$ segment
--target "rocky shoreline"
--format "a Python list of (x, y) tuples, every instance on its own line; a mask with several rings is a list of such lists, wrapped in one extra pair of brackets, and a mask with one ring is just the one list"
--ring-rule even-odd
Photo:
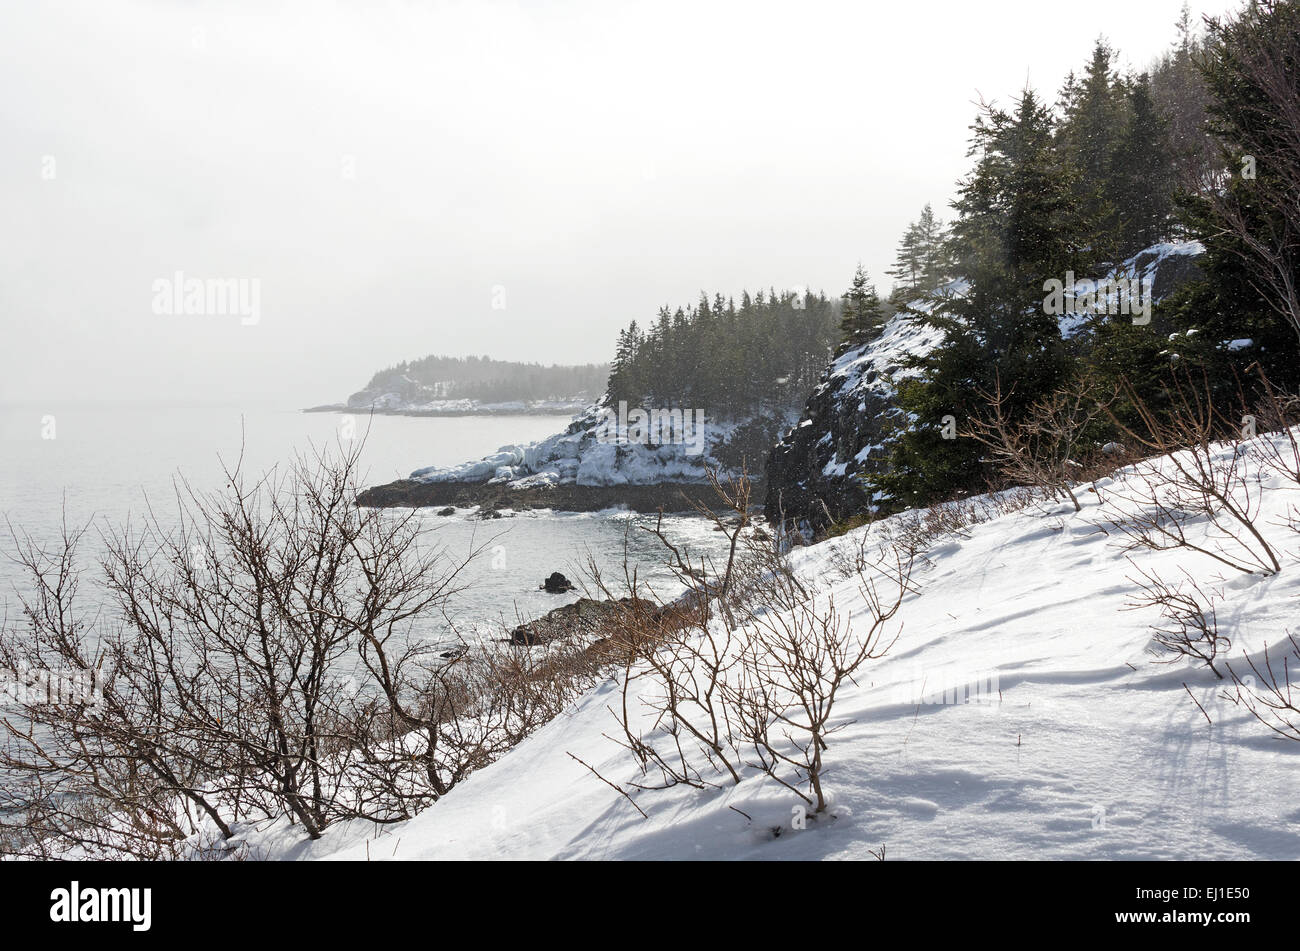
[[(689, 513), (697, 511), (694, 502), (713, 510), (722, 507), (710, 485), (698, 483), (673, 483), (597, 486), (571, 483), (523, 488), (502, 483), (436, 482), (399, 481), (367, 488), (357, 496), (357, 505), (365, 507), (478, 507), (485, 512), (507, 509), (517, 511), (543, 508), (569, 512), (588, 512), (616, 508), (624, 508), (641, 513)], [(755, 483), (753, 497), (762, 498), (762, 485)]]
[(568, 418), (581, 411), (584, 405), (533, 407), (515, 407), (503, 408), (478, 406), (466, 408), (408, 408), (350, 407), (345, 404), (328, 404), (301, 409), (302, 413), (333, 413), (366, 416), (449, 417), (503, 416), (550, 416)]

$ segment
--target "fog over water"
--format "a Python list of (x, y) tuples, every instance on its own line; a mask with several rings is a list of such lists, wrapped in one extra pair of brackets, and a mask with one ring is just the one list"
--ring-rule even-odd
[[(433, 352), (558, 363), (606, 362), (622, 325), (709, 293), (804, 286), (838, 295), (861, 260), (882, 284), (899, 237), (927, 201), (945, 218), (957, 179), (968, 171), (967, 132), (980, 96), (1005, 102), (1029, 81), (1051, 101), (1067, 71), (1085, 62), (1099, 33), (1121, 52), (1121, 65), (1143, 66), (1170, 42), (1182, 0), (1103, 0), (1087, 5), (1031, 2), (771, 3), (452, 2), (44, 0), (0, 5), (0, 206), (6, 210), (0, 230), (0, 400), (139, 399), (217, 403), (256, 398), (299, 407), (343, 400), (380, 367)], [(257, 320), (158, 307), (157, 281), (233, 279), (258, 297)], [(1192, 13), (1218, 13), (1228, 2), (1201, 0)]]

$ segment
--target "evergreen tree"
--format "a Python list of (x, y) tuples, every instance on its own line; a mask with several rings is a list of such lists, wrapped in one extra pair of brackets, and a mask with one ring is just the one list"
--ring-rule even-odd
[(1125, 128), (1116, 142), (1110, 163), (1111, 171), (1110, 190), (1117, 213), (1116, 220), (1117, 233), (1116, 254), (1119, 259), (1124, 259), (1165, 238), (1169, 234), (1173, 206), (1174, 174), (1166, 121), (1158, 113), (1151, 96), (1149, 76), (1143, 74), (1128, 85), (1128, 113)]
[(942, 221), (935, 217), (928, 202), (918, 223), (923, 247), (922, 262), (922, 284), (927, 291), (933, 291), (953, 278), (949, 249), (949, 235)]
[(627, 399), (629, 394), (638, 394), (641, 388), (636, 376), (639, 338), (640, 332), (637, 323), (634, 319), (628, 327), (619, 333), (614, 360), (612, 360), (607, 388), (609, 399), (616, 404), (620, 400)]
[(886, 273), (895, 279), (895, 287), (891, 296), (895, 299), (904, 299), (916, 293), (922, 287), (924, 266), (919, 223), (911, 223), (905, 231), (897, 249), (895, 263)]
[(1128, 125), (1127, 104), (1123, 86), (1113, 68), (1115, 53), (1102, 39), (1098, 39), (1081, 79), (1075, 80), (1073, 74), (1062, 93), (1063, 117), (1059, 127), (1059, 141), (1065, 157), (1078, 171), (1074, 194), (1084, 217), (1096, 221), (1098, 228), (1093, 240), (1097, 252), (1102, 258), (1111, 259), (1118, 253), (1119, 212), (1112, 195), (1113, 163), (1120, 139)]
[(1185, 3), (1177, 25), (1178, 40), (1151, 68), (1151, 95), (1158, 113), (1168, 125), (1168, 140), (1173, 179), (1177, 188), (1190, 192), (1202, 187), (1208, 173), (1219, 164), (1218, 146), (1207, 132), (1207, 111), (1209, 95), (1200, 66), (1206, 55), (1204, 42), (1195, 29), (1189, 8)]
[[(631, 405), (649, 408), (703, 408), (710, 419), (737, 419), (770, 412), (774, 426), (787, 425), (786, 417), (814, 385), (837, 338), (839, 306), (821, 294), (771, 290), (742, 294), (740, 306), (721, 295), (701, 296), (696, 306), (660, 309), (648, 332), (642, 334), (635, 321), (619, 335), (609, 377), (608, 396), (611, 406), (624, 399)], [(758, 462), (750, 446), (749, 459)]]
[(842, 304), (840, 330), (841, 334), (841, 350), (868, 342), (878, 334), (886, 319), (883, 306), (875, 287), (870, 281), (865, 269), (860, 263), (856, 270), (850, 289), (841, 296)]
[(887, 273), (897, 281), (890, 298), (893, 303), (902, 304), (919, 294), (933, 290), (952, 277), (947, 252), (947, 233), (942, 222), (934, 214), (931, 205), (927, 203), (917, 221), (909, 225), (899, 243), (895, 265)]
[(1183, 196), (1180, 212), (1183, 226), (1207, 248), (1199, 264), (1205, 280), (1180, 289), (1162, 308), (1174, 334), (1164, 349), (1184, 365), (1204, 371), (1225, 406), (1235, 404), (1238, 388), (1251, 386), (1256, 368), (1263, 370), (1276, 386), (1294, 392), (1300, 385), (1300, 246), (1300, 123), (1295, 106), (1300, 99), (1300, 4), (1293, 1), (1251, 6), (1227, 22), (1211, 21), (1211, 41), (1199, 66), (1210, 97), (1206, 115), (1219, 146), (1218, 172), (1200, 192)]
[[(945, 332), (944, 340), (928, 355), (911, 361), (918, 375), (899, 385), (899, 404), (913, 423), (890, 437), (891, 471), (875, 479), (872, 487), (898, 504), (919, 504), (980, 488), (985, 475), (979, 445), (969, 438), (947, 438), (953, 429), (986, 412), (986, 398), (999, 386), (1008, 396), (1006, 409), (1014, 421), (1032, 403), (1068, 380), (1069, 360), (1055, 315), (1044, 312), (1043, 281), (1090, 268), (1095, 222), (1079, 214), (1075, 200), (1079, 176), (1054, 146), (1053, 118), (1031, 90), (1025, 90), (1013, 114), (989, 106), (976, 122), (971, 154), (977, 157), (974, 173), (961, 183), (954, 234), (959, 270), (970, 281), (966, 294), (942, 302), (930, 313), (916, 313)], [(952, 417), (945, 433), (944, 417)]]

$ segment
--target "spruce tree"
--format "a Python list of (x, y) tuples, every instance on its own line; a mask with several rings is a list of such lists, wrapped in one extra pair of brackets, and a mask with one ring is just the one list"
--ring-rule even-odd
[(921, 234), (919, 223), (910, 223), (902, 237), (897, 248), (895, 263), (886, 273), (896, 280), (892, 298), (900, 300), (914, 295), (922, 286), (924, 266)]
[(1207, 110), (1210, 96), (1199, 66), (1206, 56), (1205, 42), (1196, 32), (1189, 8), (1185, 3), (1177, 27), (1179, 38), (1151, 69), (1151, 94), (1158, 112), (1168, 124), (1170, 153), (1175, 181), (1180, 188), (1192, 190), (1200, 186), (1205, 177), (1218, 163), (1218, 146), (1207, 130)]
[(1082, 77), (1062, 90), (1063, 118), (1059, 126), (1059, 141), (1066, 157), (1079, 171), (1073, 192), (1083, 215), (1097, 222), (1098, 230), (1093, 239), (1099, 256), (1111, 260), (1118, 252), (1119, 212), (1112, 199), (1113, 163), (1119, 140), (1128, 124), (1124, 88), (1113, 68), (1115, 53), (1102, 39), (1098, 39)]
[(942, 223), (934, 214), (931, 205), (926, 203), (917, 221), (909, 225), (900, 241), (894, 266), (886, 272), (896, 280), (890, 301), (900, 306), (920, 294), (931, 291), (950, 278), (950, 268), (947, 256), (947, 234)]
[(1293, 392), (1300, 388), (1300, 203), (1300, 124), (1294, 104), (1300, 101), (1300, 3), (1290, 2), (1248, 7), (1232, 19), (1210, 22), (1210, 38), (1199, 66), (1210, 97), (1206, 112), (1219, 148), (1217, 173), (1208, 187), (1182, 197), (1179, 212), (1182, 227), (1207, 249), (1198, 264), (1204, 279), (1181, 288), (1155, 310), (1167, 338), (1159, 355), (1166, 368), (1171, 360), (1206, 377), (1221, 407), (1235, 406), (1241, 388), (1248, 392), (1262, 370), (1276, 387)]
[(767, 290), (756, 295), (743, 294), (740, 306), (721, 295), (702, 295), (695, 306), (661, 309), (645, 334), (634, 321), (619, 335), (607, 387), (611, 406), (624, 399), (637, 407), (703, 408), (711, 419), (740, 419), (766, 413), (780, 419), (813, 387), (838, 336), (838, 308), (821, 293)]
[(958, 269), (969, 281), (965, 294), (951, 297), (920, 317), (944, 331), (944, 339), (930, 354), (910, 361), (915, 374), (899, 386), (899, 403), (909, 423), (890, 436), (890, 470), (870, 487), (896, 504), (920, 504), (981, 488), (986, 474), (979, 445), (966, 437), (946, 438), (986, 411), (986, 398), (999, 386), (1008, 396), (1006, 410), (1014, 420), (1033, 402), (1068, 381), (1069, 363), (1056, 316), (1045, 311), (1043, 285), (1048, 278), (1064, 279), (1068, 270), (1085, 274), (1091, 262), (1095, 222), (1080, 216), (1075, 202), (1078, 175), (1053, 145), (1053, 118), (1031, 90), (1025, 90), (1013, 114), (990, 106), (976, 122), (971, 154), (978, 158), (973, 173), (961, 183), (954, 234)]
[(850, 288), (842, 296), (841, 324), (841, 351), (866, 343), (878, 334), (885, 320), (884, 309), (875, 287), (870, 281), (865, 268), (859, 263)]
[(929, 203), (927, 202), (917, 223), (918, 237), (921, 249), (921, 284), (924, 291), (933, 291), (952, 278), (948, 241), (949, 236), (942, 221), (935, 216)]
[(1158, 112), (1152, 99), (1149, 77), (1143, 74), (1128, 85), (1128, 114), (1125, 128), (1115, 143), (1111, 161), (1111, 178), (1110, 189), (1115, 210), (1117, 231), (1116, 256), (1122, 260), (1166, 237), (1170, 229), (1174, 189), (1174, 173), (1166, 121)]

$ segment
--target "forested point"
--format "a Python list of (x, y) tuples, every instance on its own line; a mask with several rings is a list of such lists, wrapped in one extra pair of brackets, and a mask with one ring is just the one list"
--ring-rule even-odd
[(485, 356), (454, 357), (431, 355), (417, 360), (400, 363), (375, 373), (364, 392), (380, 395), (386, 392), (409, 393), (424, 400), (445, 399), (464, 399), (485, 402), (501, 402), (521, 400), (597, 400), (603, 391), (609, 371), (609, 364), (547, 365), (498, 360)]
[(672, 310), (661, 308), (655, 321), (643, 330), (635, 320), (619, 334), (608, 386), (608, 399), (612, 405), (624, 400), (633, 405), (674, 408), (703, 408), (711, 419), (734, 420), (787, 409), (803, 400), (825, 366), (827, 355), (838, 339), (838, 305), (824, 296), (799, 289), (782, 291), (743, 292), (738, 303), (731, 297), (701, 295), (698, 305)]

